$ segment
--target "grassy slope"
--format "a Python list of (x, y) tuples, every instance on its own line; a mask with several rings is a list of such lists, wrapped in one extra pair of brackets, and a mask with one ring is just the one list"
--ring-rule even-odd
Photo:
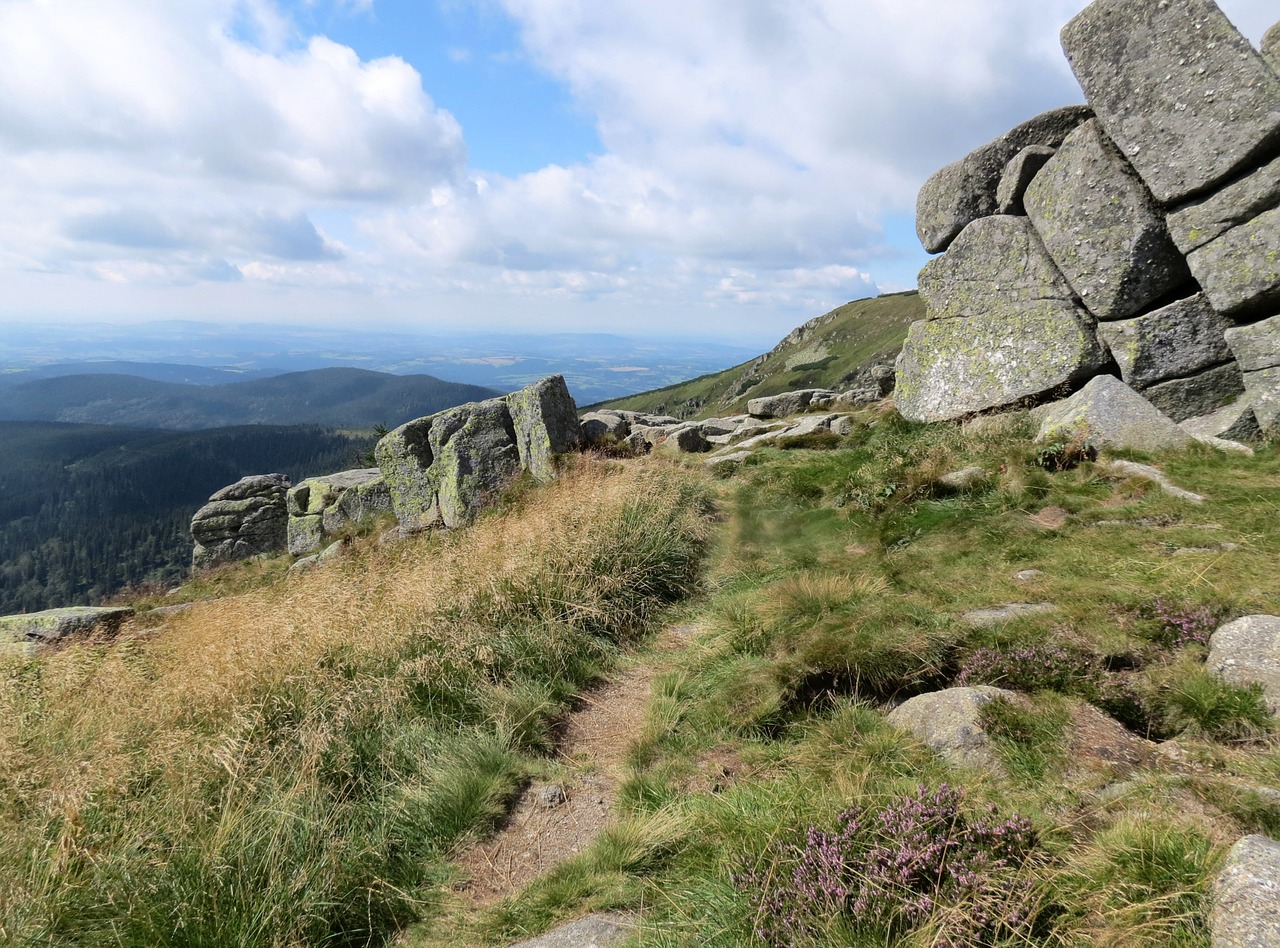
[(743, 411), (749, 398), (799, 389), (819, 387), (839, 390), (847, 385), (859, 368), (879, 357), (890, 357), (900, 348), (910, 322), (923, 318), (923, 303), (913, 291), (851, 302), (805, 324), (786, 337), (775, 349), (759, 358), (730, 369), (657, 390), (602, 403), (588, 408), (606, 407), (669, 414), (679, 417), (703, 418)]
[[(1041, 469), (1024, 421), (980, 436), (867, 412), (836, 451), (764, 450), (715, 486), (659, 457), (610, 475), (593, 466), (460, 534), (365, 550), (332, 568), (244, 592), (177, 617), (163, 634), (5, 667), (0, 693), (0, 940), (21, 943), (248, 946), (374, 945), (418, 917), (397, 943), (413, 948), (507, 944), (592, 908), (623, 907), (643, 912), (642, 945), (754, 945), (763, 884), (799, 922), (796, 945), (936, 945), (949, 932), (963, 944), (1207, 946), (1207, 888), (1226, 846), (1244, 832), (1280, 833), (1280, 807), (1241, 785), (1280, 786), (1280, 753), (1254, 695), (1219, 685), (1204, 672), (1202, 645), (1179, 643), (1164, 612), (1211, 617), (1182, 624), (1203, 632), (1225, 617), (1280, 611), (1273, 569), (1280, 545), (1269, 495), (1280, 480), (1280, 453), (1271, 445), (1247, 459), (1196, 449), (1148, 458), (1208, 501), (1195, 507), (1092, 463), (1055, 475)], [(684, 608), (702, 631), (681, 656), (664, 655), (647, 723), (635, 736), (619, 820), (591, 848), (496, 909), (474, 914), (449, 896), (448, 854), (500, 820), (522, 777), (549, 769), (556, 724), (578, 691), (698, 578), (711, 489), (719, 511), (715, 554), (701, 600)], [(881, 891), (864, 914), (786, 888), (806, 826), (830, 828), (851, 804), (874, 815), (901, 798), (946, 784), (963, 788), (965, 820), (1024, 817), (1032, 830), (1024, 859), (977, 868), (989, 887), (944, 894), (919, 918), (902, 917), (902, 891)], [(885, 713), (908, 695), (965, 680), (1022, 690), (1029, 704), (999, 711), (1001, 773), (953, 768), (886, 723)], [(1088, 701), (1157, 739), (1173, 738), (1200, 770), (1090, 762), (1064, 726), (1071, 708)], [(963, 610), (1016, 601), (1052, 601), (1057, 611), (982, 631), (956, 620)], [(993, 472), (987, 484), (960, 495), (940, 489), (939, 475), (972, 463)], [(962, 934), (981, 918), (996, 919), (982, 941)], [(854, 843), (898, 844), (866, 829)], [(957, 820), (924, 826), (923, 844)]]

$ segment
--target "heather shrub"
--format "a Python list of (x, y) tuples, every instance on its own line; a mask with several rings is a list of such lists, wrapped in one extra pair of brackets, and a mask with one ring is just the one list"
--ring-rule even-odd
[(1211, 635), (1226, 619), (1225, 610), (1207, 605), (1182, 605), (1157, 597), (1151, 605), (1141, 613), (1142, 617), (1152, 620), (1155, 627), (1150, 637), (1159, 645), (1172, 649), (1178, 649), (1189, 646), (1206, 646)]
[(833, 931), (879, 939), (894, 938), (945, 918), (932, 943), (941, 946), (977, 946), (1030, 932), (1037, 912), (1027, 871), (1036, 858), (1036, 834), (1028, 821), (1019, 816), (1000, 818), (993, 807), (981, 815), (965, 811), (963, 791), (944, 784), (933, 791), (924, 786), (876, 811), (853, 807), (840, 814), (833, 829), (809, 825), (800, 840), (776, 844), (732, 877), (735, 887), (751, 893), (758, 938), (774, 946), (824, 944)]
[(1096, 680), (1102, 674), (1096, 656), (1076, 646), (1050, 642), (1030, 644), (1006, 646), (982, 646), (968, 653), (961, 662), (955, 684), (965, 686), (979, 684), (993, 685), (1009, 689), (1029, 692), (1051, 690), (1069, 694), (1078, 692), (1085, 682)]

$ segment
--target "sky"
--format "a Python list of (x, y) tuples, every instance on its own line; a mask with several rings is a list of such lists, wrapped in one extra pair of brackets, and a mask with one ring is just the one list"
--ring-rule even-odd
[[(361, 328), (600, 331), (764, 342), (847, 300), (911, 287), (925, 256), (913, 233), (915, 195), (928, 174), (1036, 113), (1083, 99), (1058, 45), (1058, 32), (1083, 0), (0, 0), (0, 322), (142, 321), (171, 318)], [(1275, 0), (1221, 0), (1223, 10), (1255, 44), (1277, 16)]]

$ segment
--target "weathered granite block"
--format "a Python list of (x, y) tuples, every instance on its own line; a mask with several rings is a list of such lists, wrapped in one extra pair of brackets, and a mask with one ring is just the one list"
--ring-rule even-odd
[(1164, 219), (1143, 182), (1103, 134), (1098, 120), (1090, 120), (1072, 132), (1030, 185), (1024, 197), (1025, 208), (1048, 253), (1090, 312), (1101, 320), (1123, 319), (1138, 313), (1150, 303), (1191, 282), (1184, 259), (1168, 235)]
[(1211, 0), (1096, 0), (1062, 29), (1062, 44), (1073, 69), (1106, 132), (1134, 166), (1158, 200), (1168, 205), (1208, 190), (1249, 165), (1280, 153), (1280, 78)]
[(1100, 324), (1097, 331), (1100, 339), (1112, 354), (1126, 383), (1139, 390), (1167, 379), (1188, 376), (1232, 360), (1232, 352), (1223, 335), (1233, 324), (1215, 311), (1201, 293), (1136, 318)]

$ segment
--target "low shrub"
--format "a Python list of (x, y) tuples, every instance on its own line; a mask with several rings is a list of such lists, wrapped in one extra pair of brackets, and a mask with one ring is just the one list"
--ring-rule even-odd
[(839, 815), (834, 829), (809, 825), (799, 841), (776, 844), (761, 858), (747, 861), (731, 880), (741, 890), (750, 892), (756, 919), (756, 936), (771, 945), (827, 944), (833, 930), (888, 940), (945, 917), (932, 943), (939, 946), (977, 946), (1031, 931), (1037, 908), (1026, 869), (1036, 858), (1037, 837), (1029, 821), (1019, 816), (1001, 818), (993, 808), (980, 816), (965, 812), (963, 791), (945, 784), (933, 790), (921, 785), (915, 793), (894, 800), (877, 812), (853, 806)]

